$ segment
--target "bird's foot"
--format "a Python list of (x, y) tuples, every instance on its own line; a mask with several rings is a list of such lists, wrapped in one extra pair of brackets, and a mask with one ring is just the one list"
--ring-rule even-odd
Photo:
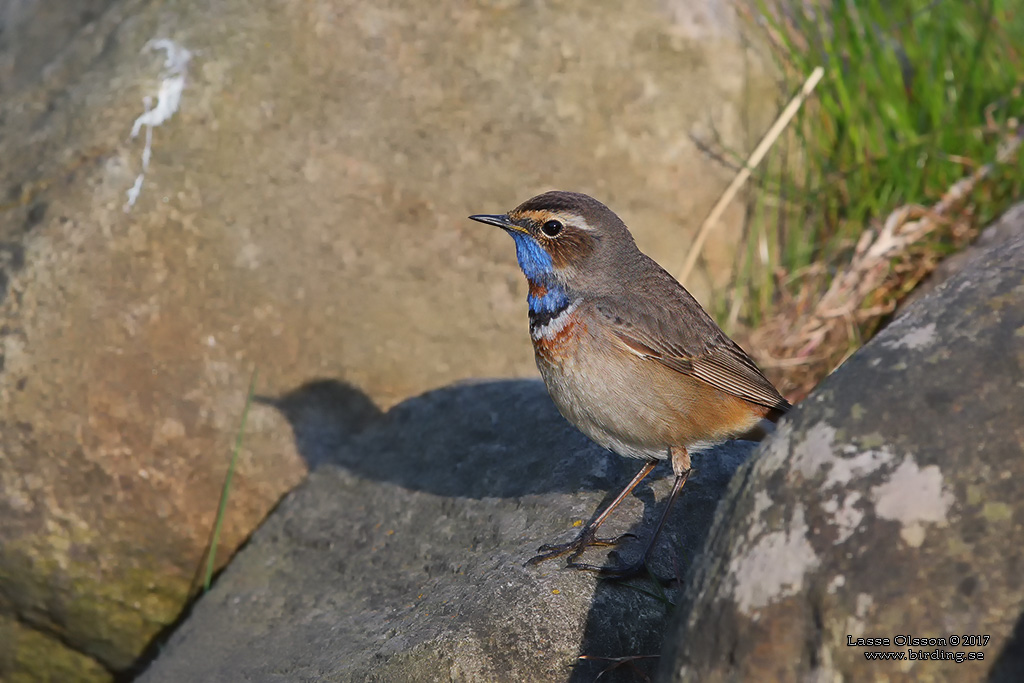
[(533, 565), (568, 554), (568, 566), (575, 566), (578, 558), (590, 547), (608, 547), (616, 545), (626, 538), (636, 536), (631, 533), (625, 533), (612, 539), (604, 539), (596, 537), (596, 528), (586, 527), (574, 540), (564, 544), (546, 544), (537, 549), (540, 554), (528, 560), (527, 565)]

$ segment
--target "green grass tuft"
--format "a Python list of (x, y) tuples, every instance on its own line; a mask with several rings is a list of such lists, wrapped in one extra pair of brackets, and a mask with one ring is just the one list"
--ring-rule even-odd
[[(717, 302), (721, 317), (753, 329), (774, 313), (781, 287), (790, 286), (789, 296), (797, 295), (801, 273), (811, 271), (821, 276), (819, 289), (828, 285), (828, 273), (849, 254), (861, 233), (903, 204), (933, 205), (954, 183), (995, 158), (1000, 145), (1017, 128), (1024, 113), (1021, 80), (1024, 75), (1024, 5), (1008, 0), (895, 0), (838, 0), (831, 2), (794, 3), (783, 0), (747, 0), (746, 11), (768, 30), (772, 52), (785, 76), (784, 95), (789, 97), (813, 68), (822, 65), (827, 73), (786, 134), (765, 160), (750, 217), (745, 248), (740, 248), (731, 300)], [(936, 258), (962, 247), (982, 225), (1001, 213), (1022, 191), (1024, 165), (1019, 158), (996, 168), (967, 200), (955, 222), (927, 236), (924, 247)]]

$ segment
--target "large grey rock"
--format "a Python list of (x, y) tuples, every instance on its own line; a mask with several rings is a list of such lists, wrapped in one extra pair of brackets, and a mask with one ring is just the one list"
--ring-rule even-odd
[[(700, 155), (690, 132), (742, 151), (773, 113), (774, 81), (758, 77), (724, 14), (707, 3), (655, 0), (619, 5), (579, 0), (557, 3), (444, 0), (440, 2), (299, 0), (255, 3), (245, 0), (90, 0), (76, 3), (0, 0), (0, 160), (0, 540), (0, 616), (60, 648), (86, 654), (109, 671), (124, 671), (182, 609), (207, 542), (252, 366), (259, 365), (263, 390), (279, 393), (320, 377), (343, 378), (384, 406), (470, 376), (533, 376), (535, 370), (525, 328), (525, 287), (506, 236), (465, 220), (468, 214), (506, 209), (533, 193), (556, 186), (588, 190), (611, 203), (636, 229), (641, 244), (672, 268), (682, 262), (684, 244), (732, 173)], [(278, 413), (263, 410), (250, 421), (220, 548), (222, 563), (307, 469)], [(152, 130), (152, 156), (134, 207), (125, 204), (141, 172), (147, 129), (129, 137), (138, 118), (179, 84), (184, 87), (178, 111)], [(711, 266), (731, 263), (731, 245), (743, 211), (738, 206), (707, 253)], [(0, 638), (0, 668), (17, 658), (9, 639)], [(181, 58), (190, 50), (188, 65), (166, 66), (169, 51)]]
[[(558, 416), (540, 381), (500, 381), (452, 386), (403, 403), (340, 449), (276, 510), (198, 604), (141, 680), (150, 682), (314, 680), (355, 681), (560, 681), (572, 678), (577, 656), (654, 655), (659, 651), (669, 610), (666, 603), (647, 593), (659, 590), (642, 580), (635, 587), (597, 580), (590, 574), (562, 569), (556, 560), (533, 568), (522, 566), (541, 542), (568, 540), (576, 531), (572, 523), (590, 518), (610, 489), (619, 489), (639, 466), (596, 447)], [(717, 499), (753, 444), (736, 442), (695, 457), (696, 475), (687, 484), (654, 563), (663, 577), (688, 571), (712, 518)], [(667, 493), (671, 477), (667, 466), (654, 486), (627, 500), (607, 524), (609, 534), (632, 530), (646, 536), (661, 508), (657, 504)], [(315, 449), (329, 449), (329, 412), (307, 403), (291, 415), (299, 442)], [(587, 662), (577, 669), (575, 680), (590, 681), (608, 662)], [(641, 539), (624, 545), (624, 557), (637, 550)]]
[[(826, 380), (789, 418), (765, 452), (740, 469), (712, 532), (663, 662), (663, 681), (1024, 681), (1024, 275), (1024, 238), (1018, 238), (981, 257), (895, 321)], [(906, 635), (918, 638), (983, 638), (983, 644), (907, 646), (894, 638)], [(984, 657), (979, 661), (909, 661), (909, 651), (937, 656)], [(866, 651), (901, 652), (905, 661), (866, 661)], [(867, 637), (891, 639), (889, 648), (848, 644)]]

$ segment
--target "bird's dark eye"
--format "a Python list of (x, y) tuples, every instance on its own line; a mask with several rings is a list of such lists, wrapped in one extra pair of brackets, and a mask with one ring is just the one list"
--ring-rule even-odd
[(563, 224), (557, 220), (549, 220), (542, 225), (541, 229), (544, 234), (550, 237), (556, 237), (563, 229)]

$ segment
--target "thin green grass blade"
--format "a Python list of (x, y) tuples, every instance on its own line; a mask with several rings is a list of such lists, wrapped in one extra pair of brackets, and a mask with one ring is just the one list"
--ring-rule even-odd
[(204, 592), (209, 590), (214, 572), (216, 553), (225, 516), (233, 477), (240, 450), (242, 446), (247, 418), (253, 399), (259, 369), (254, 368), (250, 382), (246, 402), (244, 406), (229, 465), (222, 488), (207, 560), (203, 586)]

